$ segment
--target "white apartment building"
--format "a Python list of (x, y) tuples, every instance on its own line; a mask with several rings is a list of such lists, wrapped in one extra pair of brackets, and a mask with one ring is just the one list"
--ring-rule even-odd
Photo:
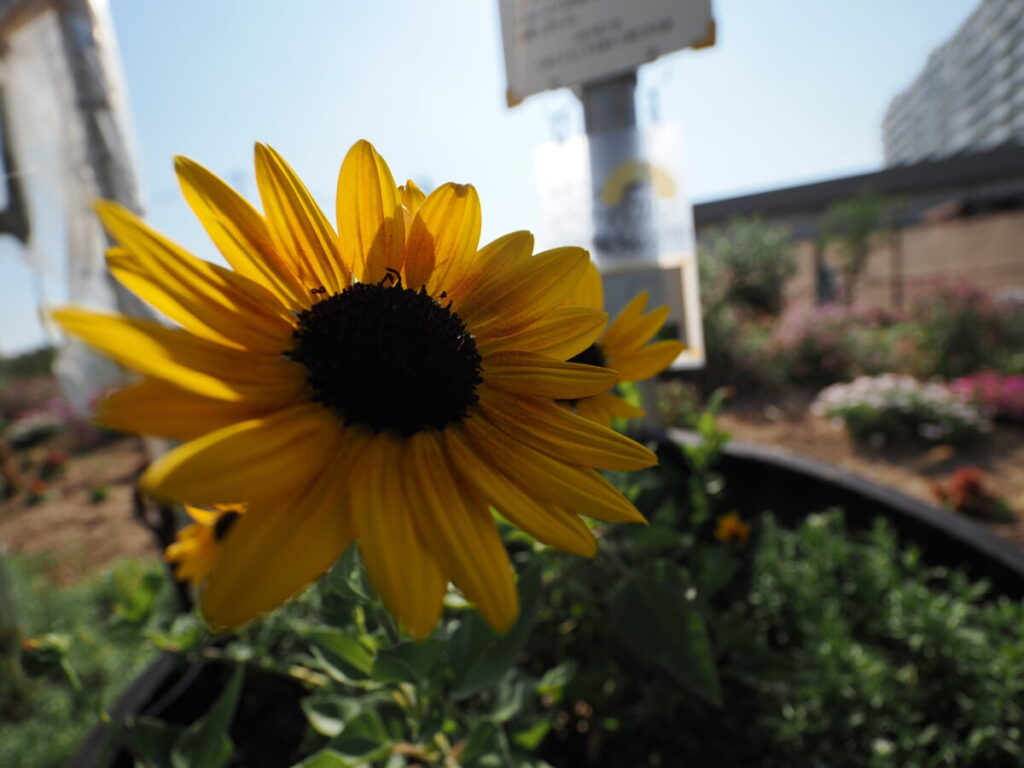
[(983, 0), (951, 39), (932, 52), (923, 70), (910, 86), (893, 98), (883, 121), (883, 139), (886, 164), (891, 166), (944, 157), (966, 150), (980, 151), (1011, 142), (1024, 142), (1024, 0)]

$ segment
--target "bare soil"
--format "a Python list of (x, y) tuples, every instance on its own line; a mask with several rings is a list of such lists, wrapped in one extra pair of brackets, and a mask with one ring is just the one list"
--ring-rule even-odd
[(986, 524), (994, 532), (1024, 545), (1024, 427), (998, 424), (993, 433), (967, 446), (932, 446), (902, 445), (871, 447), (858, 444), (851, 439), (842, 425), (811, 414), (809, 408), (814, 396), (807, 393), (794, 393), (785, 398), (768, 400), (748, 399), (732, 403), (719, 419), (720, 426), (739, 440), (774, 445), (819, 461), (829, 463), (935, 504), (934, 483), (946, 480), (951, 473), (963, 466), (977, 466), (985, 472), (991, 492), (1004, 497), (1017, 513), (1018, 522), (1009, 524)]
[[(144, 525), (133, 517), (132, 497), (135, 478), (143, 460), (142, 445), (138, 439), (124, 438), (103, 445), (92, 451), (71, 455), (62, 474), (48, 482), (45, 498), (30, 504), (28, 491), (0, 503), (0, 546), (10, 551), (47, 556), (50, 561), (48, 570), (59, 585), (73, 584), (103, 569), (121, 556), (156, 557), (158, 553), (154, 538)], [(42, 451), (52, 450), (53, 444), (33, 450), (36, 456), (18, 455), (19, 462), (32, 461)], [(94, 490), (105, 486), (110, 493), (104, 500), (92, 500)]]

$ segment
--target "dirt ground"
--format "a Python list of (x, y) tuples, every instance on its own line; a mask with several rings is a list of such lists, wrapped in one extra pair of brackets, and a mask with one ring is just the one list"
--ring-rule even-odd
[(1004, 497), (1018, 514), (1017, 523), (988, 526), (995, 532), (1024, 545), (1024, 434), (1024, 428), (999, 424), (988, 438), (964, 447), (941, 446), (929, 447), (899, 446), (867, 447), (858, 445), (847, 434), (842, 425), (811, 414), (809, 410), (813, 395), (798, 393), (769, 402), (745, 401), (732, 403), (720, 417), (719, 425), (738, 440), (774, 445), (819, 461), (830, 463), (929, 502), (937, 503), (932, 489), (934, 482), (943, 481), (959, 467), (974, 465), (985, 471), (991, 491)]
[[(156, 557), (158, 553), (154, 538), (144, 525), (133, 518), (132, 490), (135, 476), (142, 460), (141, 442), (136, 439), (125, 438), (104, 445), (93, 451), (71, 456), (61, 477), (51, 482), (48, 498), (31, 505), (26, 503), (24, 495), (0, 503), (0, 546), (10, 551), (47, 555), (53, 560), (48, 570), (59, 584), (70, 584), (101, 570), (120, 556)], [(91, 497), (96, 486), (109, 486), (109, 497), (94, 502)]]

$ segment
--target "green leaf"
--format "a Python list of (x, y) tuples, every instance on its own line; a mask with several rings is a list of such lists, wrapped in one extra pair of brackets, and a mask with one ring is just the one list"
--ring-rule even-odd
[(171, 768), (170, 755), (175, 743), (181, 735), (182, 728), (170, 725), (154, 718), (141, 716), (133, 718), (125, 723), (123, 733), (128, 748), (137, 761), (148, 768)]
[(300, 704), (312, 728), (322, 735), (332, 738), (340, 734), (345, 726), (345, 714), (344, 701), (336, 696), (329, 695), (325, 696), (311, 696), (301, 700)]
[(379, 652), (373, 664), (372, 675), (374, 680), (384, 683), (398, 683), (403, 682), (422, 683), (427, 682), (445, 644), (436, 638), (418, 642), (404, 642)]
[(292, 768), (352, 768), (357, 765), (336, 751), (329, 749), (325, 749), (292, 766)]
[(529, 751), (535, 750), (547, 735), (551, 728), (551, 722), (548, 720), (539, 720), (531, 726), (514, 734), (512, 738), (514, 743), (523, 748)]
[(174, 745), (171, 754), (171, 762), (174, 768), (220, 768), (228, 763), (234, 747), (227, 734), (236, 709), (242, 685), (244, 673), (244, 666), (236, 664), (229, 681), (224, 690), (206, 714), (186, 729)]
[(365, 603), (373, 601), (372, 591), (367, 582), (365, 570), (362, 565), (357, 544), (353, 543), (346, 550), (342, 556), (329, 571), (326, 578), (326, 586), (343, 597)]
[(479, 621), (479, 625), (466, 630), (472, 637), (463, 643), (472, 658), (461, 660), (453, 657), (453, 664), (457, 670), (452, 697), (457, 700), (466, 698), (497, 683), (513, 665), (518, 654), (527, 640), (536, 616), (541, 590), (541, 563), (536, 559), (521, 576), (518, 586), (520, 598), (520, 615), (515, 625), (503, 636), (499, 636), (487, 627), (474, 615), (465, 617), (466, 622)]
[(532, 697), (533, 680), (528, 681), (520, 674), (508, 674), (501, 681), (494, 690), (494, 700), (492, 709), (489, 715), (490, 719), (497, 723), (505, 723), (512, 719), (529, 705)]
[(574, 678), (579, 665), (573, 660), (569, 660), (547, 671), (535, 687), (537, 694), (550, 696), (556, 702), (561, 700), (565, 685)]
[(342, 733), (331, 742), (329, 746), (344, 757), (360, 764), (387, 756), (391, 748), (391, 738), (379, 714), (374, 710), (369, 710), (348, 721)]
[(721, 707), (721, 694), (717, 670), (707, 630), (701, 615), (681, 590), (646, 577), (628, 580), (613, 597), (611, 605), (612, 631), (639, 664), (655, 667), (669, 674), (675, 682), (714, 706)]
[(475, 762), (489, 753), (498, 745), (499, 729), (496, 724), (488, 720), (482, 720), (474, 725), (466, 738), (464, 746), (459, 758), (459, 764), (471, 768)]
[(343, 666), (343, 671), (349, 672), (348, 667), (353, 672), (358, 673), (365, 677), (371, 674), (374, 663), (373, 655), (356, 639), (344, 631), (326, 628), (305, 629), (300, 633), (313, 643), (331, 662), (336, 664), (340, 662)]

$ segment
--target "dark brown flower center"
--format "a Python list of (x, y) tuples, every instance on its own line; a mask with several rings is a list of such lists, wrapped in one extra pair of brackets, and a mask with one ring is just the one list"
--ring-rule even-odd
[(298, 315), (294, 348), (285, 356), (306, 366), (313, 399), (336, 412), (345, 423), (366, 425), (375, 431), (392, 430), (408, 436), (425, 429), (441, 429), (466, 417), (470, 406), (477, 400), (476, 389), (481, 382), (481, 360), (473, 338), (458, 315), (429, 295), (424, 287), (417, 291), (403, 286), (396, 276), (391, 275), (378, 284), (356, 283), (340, 293), (325, 298)]

